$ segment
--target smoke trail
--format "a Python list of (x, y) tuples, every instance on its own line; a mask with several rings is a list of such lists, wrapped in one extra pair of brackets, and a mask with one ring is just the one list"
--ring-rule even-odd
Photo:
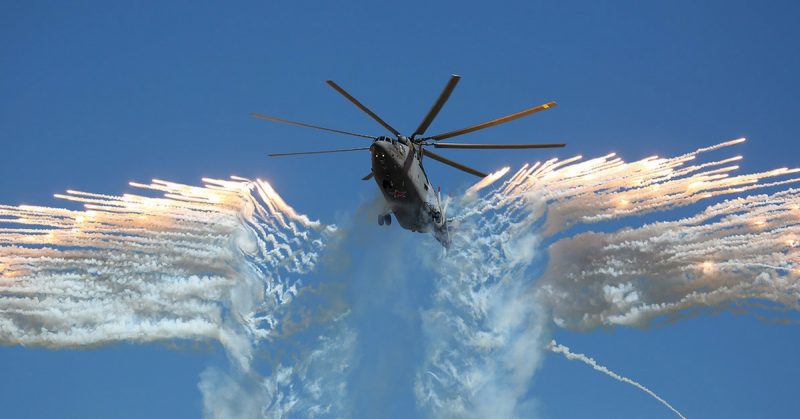
[(800, 191), (791, 189), (770, 195), (760, 195), (730, 200), (709, 207), (698, 215), (677, 221), (655, 223), (611, 233), (586, 233), (556, 242), (550, 249), (551, 261), (540, 282), (541, 291), (552, 304), (555, 318), (561, 325), (576, 328), (591, 328), (603, 325), (641, 325), (653, 318), (709, 306), (722, 306), (734, 303), (743, 308), (755, 301), (773, 302), (772, 308), (798, 310), (800, 293), (800, 255), (797, 245), (800, 234)]
[[(733, 199), (710, 207), (696, 216), (674, 222), (655, 223), (636, 229), (624, 229), (615, 233), (588, 233), (563, 239), (549, 246), (549, 265), (539, 282), (540, 293), (553, 309), (556, 322), (562, 326), (589, 328), (604, 324), (637, 324), (654, 317), (676, 313), (683, 309), (718, 305), (734, 301), (744, 305), (748, 299), (761, 299), (775, 303), (782, 308), (798, 309), (797, 277), (800, 260), (797, 245), (800, 234), (798, 189), (790, 189), (770, 195), (760, 195)], [(785, 178), (800, 170), (783, 168), (755, 174), (728, 176), (737, 166), (727, 165), (741, 157), (688, 165), (701, 154), (745, 141), (740, 138), (673, 158), (650, 157), (628, 164), (612, 155), (579, 163), (576, 158), (563, 161), (553, 160), (521, 170), (485, 200), (485, 206), (473, 210), (526, 207), (539, 200), (547, 201), (546, 211), (532, 208), (531, 213), (543, 216), (542, 235), (549, 236), (577, 223), (585, 224), (667, 210), (709, 198), (797, 182), (798, 178)]]
[(278, 323), (285, 306), (297, 294), (300, 278), (312, 268), (322, 247), (322, 238), (333, 230), (294, 212), (266, 182), (234, 178), (229, 181), (205, 179), (205, 187), (194, 187), (157, 180), (148, 185), (134, 183), (130, 185), (164, 193), (162, 198), (133, 195), (113, 196), (75, 191), (57, 197), (85, 204), (85, 211), (29, 206), (0, 206), (0, 243), (0, 343), (51, 347), (86, 347), (124, 340), (138, 342), (174, 339), (219, 341), (242, 368), (249, 364), (254, 343), (279, 333)]
[[(423, 312), (423, 330), (426, 341), (426, 355), (415, 382), (415, 391), (418, 402), (433, 417), (510, 417), (528, 416), (531, 405), (520, 401), (541, 361), (541, 352), (530, 349), (543, 347), (547, 336), (545, 318), (540, 306), (523, 297), (532, 285), (532, 277), (526, 274), (539, 255), (540, 238), (532, 227), (541, 208), (490, 207), (486, 199), (475, 200), (468, 195), (466, 200), (452, 204), (458, 217), (453, 235), (453, 245), (445, 258), (426, 257), (426, 266), (434, 275), (433, 305)], [(425, 249), (424, 255), (436, 254), (430, 249)], [(493, 174), (489, 179), (499, 179)], [(478, 187), (489, 186), (483, 182)]]
[[(350, 266), (341, 268), (342, 237), (359, 238), (358, 226), (325, 226), (293, 211), (266, 182), (235, 178), (228, 181), (205, 179), (205, 187), (194, 187), (161, 181), (131, 185), (164, 194), (158, 198), (134, 195), (113, 196), (74, 191), (59, 197), (85, 204), (85, 211), (26, 206), (0, 206), (0, 339), (1, 343), (61, 347), (85, 347), (123, 340), (142, 342), (179, 339), (220, 342), (238, 368), (228, 371), (208, 369), (199, 382), (206, 417), (352, 416), (378, 408), (377, 401), (403, 393), (369, 386), (386, 373), (394, 384), (411, 386), (420, 411), (434, 417), (529, 417), (537, 402), (525, 395), (548, 346), (550, 324), (577, 329), (638, 324), (703, 308), (767, 301), (777, 309), (798, 310), (800, 190), (788, 189), (768, 195), (746, 196), (715, 204), (693, 217), (604, 233), (584, 233), (569, 237), (569, 227), (664, 211), (706, 199), (796, 182), (796, 168), (733, 176), (739, 156), (697, 164), (700, 156), (744, 141), (738, 139), (671, 158), (651, 157), (629, 163), (610, 155), (581, 162), (581, 157), (527, 165), (501, 182), (509, 169), (500, 170), (473, 186), (449, 206), (454, 216), (453, 246), (446, 256), (432, 239), (413, 238), (413, 246), (365, 235), (366, 244)], [(405, 357), (390, 370), (373, 371), (369, 353), (393, 350), (393, 356), (409, 347), (395, 347), (404, 341), (417, 342), (422, 360)], [(383, 343), (364, 327), (380, 312), (395, 316), (385, 324), (403, 326), (406, 336)], [(430, 288), (409, 297), (409, 289), (397, 287), (420, 276)], [(254, 352), (264, 346), (266, 363), (254, 362)]]
[(590, 366), (594, 369), (607, 375), (619, 381), (630, 384), (646, 393), (664, 405), (672, 411), (678, 416), (685, 419), (683, 415), (671, 405), (651, 390), (635, 381), (620, 375), (597, 363), (594, 359), (583, 354), (574, 353), (567, 347), (558, 343), (554, 340), (550, 340), (552, 341), (547, 345), (547, 349), (555, 353), (559, 353), (569, 360), (578, 360)]
[(435, 416), (529, 416), (531, 403), (523, 399), (547, 343), (550, 318), (559, 326), (588, 329), (602, 325), (632, 325), (657, 316), (673, 315), (684, 309), (757, 299), (774, 303), (777, 308), (798, 309), (798, 222), (800, 218), (798, 190), (735, 199), (711, 206), (693, 218), (669, 223), (657, 223), (636, 229), (624, 229), (614, 233), (588, 233), (548, 243), (548, 238), (577, 224), (588, 224), (673, 209), (709, 198), (797, 182), (797, 169), (780, 169), (754, 174), (730, 176), (739, 157), (694, 164), (699, 155), (741, 143), (741, 138), (671, 158), (651, 157), (628, 163), (611, 155), (580, 162), (581, 156), (561, 161), (556, 159), (524, 167), (479, 200), (474, 194), (505, 174), (505, 169), (470, 188), (462, 199), (452, 205), (457, 216), (453, 250), (445, 259), (428, 261), (435, 276), (434, 304), (424, 314), (427, 355), (418, 373), (416, 391), (419, 403)]
[(339, 324), (335, 329), (326, 331), (316, 338), (304, 339), (311, 342), (304, 345), (292, 345), (278, 341), (273, 349), (290, 349), (295, 350), (279, 361), (270, 363), (265, 374), (256, 371), (264, 366), (256, 364), (247, 371), (236, 370), (227, 372), (212, 368), (205, 371), (198, 386), (203, 396), (203, 416), (210, 419), (235, 419), (299, 417), (352, 417), (350, 390), (346, 386), (346, 378), (353, 362), (356, 333)]

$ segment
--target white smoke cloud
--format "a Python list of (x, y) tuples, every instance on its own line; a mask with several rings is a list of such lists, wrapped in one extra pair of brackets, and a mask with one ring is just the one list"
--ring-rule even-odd
[(50, 347), (85, 347), (121, 341), (148, 342), (167, 340), (214, 340), (220, 342), (239, 366), (246, 369), (251, 360), (254, 344), (274, 333), (283, 308), (296, 295), (299, 279), (312, 268), (321, 247), (320, 239), (332, 230), (295, 213), (264, 182), (239, 179), (228, 181), (206, 179), (206, 187), (193, 187), (163, 181), (132, 185), (165, 193), (163, 198), (130, 195), (112, 196), (73, 191), (59, 197), (85, 204), (86, 211), (27, 206), (0, 206), (0, 234), (0, 343)]
[(800, 232), (800, 211), (795, 209), (800, 202), (798, 190), (791, 189), (770, 195), (759, 195), (729, 200), (709, 207), (698, 215), (677, 221), (652, 223), (635, 229), (625, 229), (612, 233), (586, 233), (560, 240), (550, 247), (550, 263), (540, 282), (540, 291), (551, 304), (555, 316), (560, 325), (583, 329), (614, 325), (643, 325), (652, 319), (707, 307), (719, 307), (734, 302), (741, 307), (753, 300), (774, 302), (776, 308), (798, 310), (800, 253), (796, 242)]
[[(531, 416), (525, 393), (544, 350), (564, 348), (547, 344), (550, 321), (562, 327), (590, 329), (600, 326), (639, 325), (654, 317), (674, 315), (686, 309), (757, 299), (797, 310), (797, 281), (800, 265), (796, 249), (800, 216), (797, 190), (791, 189), (772, 194), (740, 198), (713, 205), (694, 218), (668, 223), (656, 223), (636, 229), (623, 229), (614, 233), (586, 233), (547, 244), (548, 238), (576, 224), (587, 224), (645, 214), (693, 204), (704, 199), (798, 181), (788, 177), (798, 170), (781, 169), (750, 175), (728, 176), (739, 157), (691, 165), (700, 155), (742, 142), (735, 140), (673, 158), (650, 157), (630, 164), (612, 155), (581, 162), (579, 157), (562, 161), (554, 160), (524, 168), (478, 200), (473, 191), (488, 186), (478, 182), (455, 207), (459, 220), (452, 253), (444, 259), (430, 261), (436, 284), (433, 307), (425, 311), (426, 357), (416, 383), (417, 400), (435, 417)], [(643, 386), (591, 362), (592, 366), (616, 378), (635, 384), (679, 413)], [(573, 359), (591, 360), (565, 351)], [(541, 275), (538, 269), (546, 259), (546, 268)]]
[[(429, 415), (436, 417), (529, 417), (532, 401), (523, 399), (542, 360), (541, 349), (547, 341), (546, 318), (541, 306), (528, 298), (533, 282), (529, 270), (534, 262), (539, 261), (540, 237), (531, 228), (541, 210), (528, 206), (516, 210), (505, 206), (491, 207), (492, 197), (475, 201), (472, 187), (465, 200), (453, 204), (456, 209), (452, 212), (459, 215), (452, 233), (453, 245), (445, 258), (427, 258), (426, 264), (433, 274), (434, 286), (432, 306), (423, 311), (423, 330), (426, 342), (425, 358), (416, 378), (415, 391), (418, 401)], [(485, 181), (478, 185), (486, 188)]]
[(342, 325), (337, 325), (337, 330), (328, 331), (326, 335), (319, 336), (303, 347), (291, 347), (295, 351), (283, 360), (268, 364), (269, 371), (263, 375), (258, 372), (261, 365), (257, 364), (245, 371), (238, 369), (226, 372), (215, 368), (210, 368), (203, 372), (198, 386), (203, 396), (203, 415), (210, 419), (309, 417), (349, 417), (353, 414), (345, 379), (354, 361), (355, 334)]
[(264, 417), (264, 406), (269, 402), (268, 395), (254, 378), (248, 375), (241, 375), (235, 376), (231, 374), (243, 374), (238, 371), (227, 372), (214, 368), (209, 368), (201, 374), (198, 387), (203, 397), (203, 416), (207, 418), (246, 419)]
[(527, 390), (547, 350), (556, 351), (649, 392), (644, 387), (550, 341), (551, 325), (576, 329), (638, 325), (691, 310), (766, 300), (780, 309), (798, 310), (800, 192), (795, 189), (731, 199), (711, 206), (693, 217), (604, 233), (587, 232), (569, 237), (570, 226), (614, 220), (690, 205), (706, 199), (797, 181), (789, 168), (731, 177), (737, 157), (697, 164), (702, 155), (743, 141), (735, 140), (673, 158), (652, 157), (629, 163), (611, 155), (582, 162), (579, 157), (526, 166), (491, 189), (509, 170), (504, 169), (479, 182), (451, 204), (447, 214), (455, 216), (452, 247), (446, 256), (433, 240), (397, 230), (379, 230), (355, 220), (375, 218), (369, 204), (339, 227), (322, 225), (295, 211), (265, 182), (234, 178), (229, 181), (206, 179), (202, 188), (161, 181), (136, 186), (164, 193), (164, 197), (112, 196), (73, 191), (60, 197), (85, 204), (85, 211), (25, 206), (0, 206), (0, 338), (1, 343), (54, 347), (88, 347), (119, 341), (203, 340), (220, 342), (234, 363), (229, 372), (211, 368), (202, 374), (199, 386), (207, 418), (401, 416), (422, 414), (434, 417), (531, 417), (537, 404)]

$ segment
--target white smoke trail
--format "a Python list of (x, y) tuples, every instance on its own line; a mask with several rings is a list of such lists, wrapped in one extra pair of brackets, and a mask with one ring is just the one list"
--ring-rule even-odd
[[(205, 179), (203, 188), (156, 180), (149, 184), (130, 183), (135, 187), (160, 192), (162, 197), (132, 195), (114, 196), (75, 191), (57, 197), (84, 204), (85, 210), (0, 205), (0, 343), (52, 347), (89, 347), (121, 341), (146, 342), (173, 340), (220, 341), (237, 368), (224, 372), (213, 367), (202, 374), (199, 387), (203, 395), (204, 416), (211, 418), (306, 416), (347, 416), (349, 405), (345, 383), (356, 335), (338, 321), (348, 308), (331, 303), (326, 287), (342, 287), (316, 278), (313, 271), (328, 241), (338, 236), (335, 226), (324, 226), (292, 210), (266, 182), (233, 177), (230, 181)], [(266, 366), (253, 356), (263, 342), (268, 349)]]
[[(540, 352), (531, 349), (544, 347), (547, 336), (545, 316), (540, 306), (526, 297), (533, 278), (527, 274), (532, 264), (539, 259), (540, 236), (536, 234), (533, 225), (542, 209), (504, 206), (491, 207), (488, 199), (475, 200), (471, 195), (475, 189), (488, 186), (485, 181), (470, 189), (466, 199), (453, 204), (460, 215), (453, 233), (453, 245), (445, 258), (436, 259), (428, 257), (426, 265), (434, 274), (434, 292), (432, 306), (423, 312), (423, 330), (426, 341), (426, 356), (416, 378), (415, 391), (419, 404), (433, 417), (511, 417), (529, 416), (531, 405), (521, 401), (542, 358)], [(425, 249), (425, 255), (434, 254), (433, 249)], [(491, 175), (495, 181), (499, 176)]]
[(637, 388), (646, 393), (664, 405), (672, 411), (682, 419), (686, 419), (682, 414), (666, 401), (651, 390), (637, 382), (631, 379), (622, 376), (610, 370), (606, 367), (598, 364), (594, 359), (583, 354), (574, 353), (567, 347), (558, 343), (554, 340), (551, 341), (546, 348), (552, 352), (561, 354), (569, 360), (578, 360), (590, 366), (594, 369), (622, 382), (627, 383)]
[[(738, 157), (703, 163), (693, 163), (701, 154), (741, 143), (742, 138), (672, 158), (651, 157), (628, 163), (612, 155), (585, 161), (578, 157), (561, 161), (555, 159), (523, 168), (481, 199), (475, 199), (475, 192), (489, 185), (480, 181), (454, 206), (457, 218), (453, 249), (446, 258), (428, 263), (436, 274), (433, 306), (424, 312), (427, 353), (417, 378), (416, 391), (419, 403), (433, 416), (492, 416), (514, 417), (531, 415), (524, 397), (546, 344), (549, 312), (558, 326), (589, 329), (601, 325), (631, 325), (656, 316), (674, 315), (684, 309), (757, 299), (797, 311), (798, 262), (798, 190), (790, 189), (768, 196), (749, 196), (714, 205), (694, 218), (606, 234), (590, 233), (562, 239), (549, 246), (549, 258), (543, 275), (538, 260), (546, 260), (542, 250), (547, 238), (572, 226), (628, 217), (689, 205), (704, 199), (796, 182), (797, 169), (780, 169), (748, 175), (730, 176)], [(489, 177), (493, 182), (503, 175)]]
[[(203, 395), (203, 416), (210, 419), (237, 419), (303, 417), (352, 417), (352, 411), (345, 379), (353, 361), (353, 350), (356, 333), (339, 324), (337, 328), (315, 338), (305, 338), (312, 343), (299, 347), (292, 347), (297, 350), (290, 355), (286, 361), (273, 364), (268, 374), (262, 375), (253, 370), (224, 372), (211, 367), (203, 373), (198, 387)], [(278, 343), (282, 348), (286, 343)]]
[(775, 304), (772, 308), (800, 310), (800, 253), (797, 248), (800, 237), (800, 190), (790, 189), (770, 195), (758, 195), (730, 200), (709, 207), (698, 215), (677, 221), (655, 223), (634, 229), (626, 229), (613, 233), (586, 233), (560, 240), (551, 246), (548, 269), (540, 280), (540, 291), (551, 304), (556, 321), (561, 325), (576, 328), (591, 328), (603, 325), (641, 325), (653, 318), (711, 306), (721, 306), (732, 303), (742, 307), (753, 301), (767, 301)]
[[(478, 193), (503, 178), (506, 168), (473, 186), (450, 206), (455, 217), (452, 247), (446, 258), (432, 239), (413, 250), (387, 249), (399, 258), (380, 258), (382, 248), (362, 259), (418, 266), (425, 277), (433, 273), (431, 299), (422, 306), (420, 317), (424, 356), (419, 365), (400, 365), (396, 368), (417, 368), (413, 388), (420, 410), (435, 417), (530, 417), (533, 403), (525, 394), (548, 346), (550, 323), (577, 329), (637, 324), (703, 307), (764, 300), (781, 309), (798, 310), (799, 191), (794, 189), (720, 202), (693, 217), (607, 233), (587, 233), (550, 242), (570, 226), (619, 219), (689, 205), (704, 199), (795, 182), (797, 170), (782, 169), (731, 177), (737, 157), (695, 164), (700, 155), (742, 142), (738, 139), (672, 158), (652, 157), (629, 163), (610, 155), (586, 161), (575, 158), (524, 167), (481, 198)], [(367, 304), (353, 315), (353, 302), (341, 297), (349, 286), (363, 299), (395, 291), (387, 281), (374, 281), (374, 272), (358, 280), (358, 267), (348, 270), (336, 284), (328, 271), (315, 271), (337, 228), (318, 224), (292, 210), (266, 182), (234, 178), (228, 181), (206, 179), (202, 188), (161, 181), (131, 185), (164, 193), (162, 199), (134, 195), (112, 196), (73, 191), (60, 197), (85, 204), (85, 211), (25, 206), (0, 206), (0, 251), (0, 343), (80, 348), (123, 340), (143, 342), (177, 339), (219, 341), (239, 367), (227, 373), (210, 368), (200, 379), (206, 417), (358, 416), (354, 401), (368, 383), (350, 380), (360, 350), (358, 320), (369, 320), (369, 310), (387, 310), (384, 304)], [(264, 342), (269, 343), (268, 366), (262, 375), (253, 366), (253, 352)], [(405, 314), (420, 309), (413, 298), (396, 298)]]
[(292, 211), (266, 182), (234, 178), (228, 181), (205, 179), (205, 187), (194, 187), (157, 180), (148, 185), (132, 183), (136, 187), (163, 192), (162, 199), (135, 195), (112, 196), (75, 191), (57, 197), (85, 204), (85, 211), (29, 206), (0, 206), (0, 243), (0, 343), (51, 347), (84, 347), (119, 341), (146, 342), (171, 339), (218, 340), (241, 367), (248, 367), (255, 342), (279, 333), (277, 326), (283, 307), (297, 294), (300, 277), (312, 268), (322, 247), (321, 238), (333, 230)]

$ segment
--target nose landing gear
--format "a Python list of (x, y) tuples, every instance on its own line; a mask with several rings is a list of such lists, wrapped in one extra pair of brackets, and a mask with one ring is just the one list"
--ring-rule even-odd
[(391, 216), (391, 214), (379, 214), (378, 217), (378, 224), (381, 225), (391, 225), (392, 221)]

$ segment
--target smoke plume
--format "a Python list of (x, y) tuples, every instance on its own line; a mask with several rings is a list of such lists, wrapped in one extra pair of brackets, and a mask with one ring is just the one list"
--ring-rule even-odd
[[(511, 175), (507, 167), (478, 182), (449, 203), (453, 246), (446, 254), (433, 239), (394, 229), (378, 229), (361, 219), (373, 220), (378, 203), (363, 205), (353, 217), (339, 220), (339, 226), (325, 225), (296, 212), (265, 182), (234, 177), (229, 180), (204, 179), (204, 186), (196, 187), (156, 180), (149, 184), (130, 184), (150, 194), (113, 196), (74, 191), (57, 197), (84, 204), (84, 210), (0, 205), (0, 343), (32, 346), (85, 348), (115, 342), (200, 341), (221, 343), (233, 363), (228, 371), (210, 368), (201, 375), (204, 414), (209, 418), (386, 416), (475, 417), (531, 417), (540, 402), (529, 397), (529, 386), (546, 353), (557, 352), (643, 390), (680, 416), (677, 410), (651, 390), (551, 341), (553, 326), (577, 330), (646, 325), (658, 319), (676, 318), (704, 310), (767, 304), (774, 310), (798, 310), (800, 267), (800, 190), (784, 186), (798, 181), (796, 168), (736, 175), (738, 156), (700, 161), (745, 140), (737, 139), (675, 157), (651, 157), (627, 163), (613, 154), (584, 161), (579, 157), (527, 165)], [(713, 203), (692, 216), (631, 227), (641, 217), (714, 199)], [(605, 232), (588, 230), (604, 222)]]

